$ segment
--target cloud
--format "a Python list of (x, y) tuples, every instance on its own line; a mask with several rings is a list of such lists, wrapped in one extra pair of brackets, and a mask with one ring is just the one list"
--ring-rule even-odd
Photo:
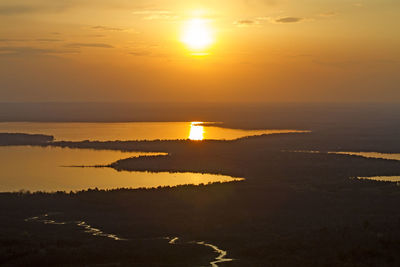
[(20, 15), (36, 13), (52, 13), (61, 12), (68, 8), (69, 6), (65, 4), (61, 4), (57, 3), (53, 4), (53, 3), (45, 6), (39, 5), (1, 5), (0, 8), (0, 16), (7, 16)]
[(305, 19), (307, 18), (297, 17), (291, 17), (291, 16), (275, 18), (264, 16), (260, 16), (262, 17), (258, 17), (251, 19), (236, 20), (233, 24), (239, 27), (245, 27), (258, 26), (264, 23), (264, 22), (268, 22), (277, 24), (294, 23), (298, 23), (304, 21), (310, 21), (314, 20), (311, 18)]
[(326, 12), (319, 14), (319, 16), (324, 17), (331, 17), (336, 15), (338, 13), (331, 11), (330, 12)]
[(274, 19), (274, 22), (279, 23), (296, 23), (300, 22), (304, 20), (304, 18), (296, 17), (281, 17), (283, 18)]
[(108, 35), (98, 34), (92, 34), (87, 36), (92, 37), (100, 38), (105, 37)]
[(179, 16), (178, 16), (170, 11), (166, 10), (159, 10), (153, 9), (149, 9), (147, 10), (138, 10), (133, 12), (134, 15), (137, 15), (144, 16), (145, 21), (146, 20), (172, 20), (179, 19)]
[(365, 67), (381, 68), (386, 67), (398, 67), (400, 63), (400, 62), (395, 60), (382, 58), (376, 58), (378, 59), (373, 59), (365, 60), (367, 59), (349, 60), (344, 60), (340, 61), (334, 60), (315, 60), (311, 61), (315, 64), (316, 64), (329, 67), (340, 68), (350, 68), (362, 66)]
[(75, 48), (87, 47), (104, 48), (114, 48), (113, 46), (108, 44), (102, 43), (69, 43), (71, 44), (67, 44), (66, 47)]
[(6, 39), (2, 38), (4, 39), (0, 39), (0, 43), (2, 42), (6, 43), (10, 43), (27, 42), (31, 41), (44, 42), (57, 42), (64, 41), (60, 39), (46, 38), (28, 39)]
[(38, 38), (40, 39), (35, 39), (36, 41), (43, 42), (59, 42), (63, 40), (59, 39), (45, 38)]
[(91, 29), (103, 31), (124, 31), (124, 29), (115, 27), (111, 27), (107, 26), (98, 25), (96, 26), (91, 27)]
[(171, 15), (153, 15), (145, 17), (146, 20), (174, 20), (179, 19), (179, 16)]
[(2, 38), (1, 37), (0, 42), (25, 42), (30, 40), (24, 39), (14, 39)]
[(145, 57), (160, 58), (164, 58), (168, 57), (168, 55), (163, 53), (153, 53), (155, 52), (145, 50), (141, 51), (142, 50), (136, 50), (138, 51), (134, 51), (127, 53), (129, 54), (136, 57)]
[(158, 10), (150, 9), (148, 10), (139, 10), (132, 12), (133, 14), (138, 15), (144, 15), (165, 14), (163, 15), (167, 14), (171, 14), (171, 12), (167, 10)]
[(120, 9), (126, 9), (132, 7), (132, 3), (121, 1), (100, 0), (94, 1), (96, 0), (8, 0), (4, 0), (0, 2), (0, 3), (9, 2), (15, 4), (0, 4), (0, 16), (28, 15), (29, 14), (58, 13), (66, 11), (71, 9), (84, 7), (93, 9), (102, 8), (111, 9), (109, 8)]
[(76, 50), (56, 49), (48, 49), (32, 47), (8, 46), (6, 47), (0, 47), (0, 56), (37, 56), (46, 55), (65, 54), (78, 53), (80, 52)]
[(33, 13), (39, 10), (38, 9), (37, 7), (29, 6), (9, 5), (7, 6), (0, 6), (0, 15), (16, 15), (20, 14)]
[(246, 19), (244, 20), (239, 20), (234, 22), (234, 24), (238, 26), (239, 27), (246, 27), (258, 25), (260, 24), (259, 21), (255, 20)]
[(315, 64), (332, 67), (338, 68), (342, 68), (355, 66), (360, 64), (360, 61), (353, 61), (349, 60), (337, 61), (319, 60), (313, 60), (311, 61)]
[(129, 52), (130, 55), (137, 56), (148, 56), (152, 55), (152, 53), (148, 51), (132, 51), (134, 52)]

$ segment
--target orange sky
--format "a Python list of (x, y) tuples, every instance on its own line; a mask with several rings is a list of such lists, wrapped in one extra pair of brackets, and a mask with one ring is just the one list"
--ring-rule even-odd
[[(323, 0), (225, 0), (181, 1), (161, 0), (147, 1), (111, 0), (2, 0), (0, 6), (0, 101), (205, 101), (209, 102), (228, 101), (400, 101), (400, 40), (398, 16), (400, 9), (400, 1), (396, 0)], [(186, 24), (193, 19), (203, 19), (212, 35), (213, 43), (200, 51), (202, 56), (193, 55), (192, 49), (182, 42)]]

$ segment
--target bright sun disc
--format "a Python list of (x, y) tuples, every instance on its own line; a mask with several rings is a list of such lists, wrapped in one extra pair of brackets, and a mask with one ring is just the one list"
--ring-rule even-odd
[(204, 138), (204, 127), (200, 125), (203, 123), (199, 122), (191, 122), (190, 129), (190, 131), (188, 139), (193, 140), (198, 140), (196, 141), (203, 140)]
[(213, 42), (212, 32), (208, 25), (206, 19), (196, 18), (188, 21), (186, 23), (181, 40), (191, 49), (197, 51), (202, 50), (210, 46)]

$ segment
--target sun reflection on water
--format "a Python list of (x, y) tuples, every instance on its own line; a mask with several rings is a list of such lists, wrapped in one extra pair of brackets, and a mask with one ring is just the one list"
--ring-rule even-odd
[(204, 128), (201, 124), (203, 123), (201, 122), (191, 122), (189, 135), (188, 138), (188, 139), (193, 140), (203, 140), (204, 138)]

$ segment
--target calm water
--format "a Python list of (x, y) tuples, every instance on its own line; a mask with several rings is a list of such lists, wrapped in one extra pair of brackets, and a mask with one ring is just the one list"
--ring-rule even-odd
[(359, 179), (363, 179), (379, 181), (394, 182), (400, 182), (400, 176), (374, 176), (370, 177), (356, 177)]
[(81, 190), (96, 187), (100, 189), (152, 187), (163, 186), (172, 186), (184, 184), (196, 184), (214, 182), (226, 182), (238, 180), (228, 176), (193, 173), (171, 173), (165, 172), (159, 173), (137, 172), (119, 172), (110, 168), (87, 168), (63, 167), (61, 166), (82, 165), (103, 165), (111, 163), (119, 159), (142, 155), (152, 155), (155, 153), (104, 151), (50, 147), (45, 148), (39, 147), (17, 146), (9, 146), (7, 147), (0, 147), (0, 192), (18, 191), (22, 189), (33, 191), (60, 191)]
[[(391, 153), (369, 152), (343, 152), (333, 151), (327, 153), (332, 154), (337, 154), (342, 155), (357, 156), (367, 158), (379, 159), (396, 160), (400, 161), (400, 153)], [(400, 175), (398, 176), (380, 176), (360, 177), (356, 177), (359, 179), (363, 179), (379, 181), (398, 182), (400, 182)], [(293, 151), (291, 152), (312, 153), (322, 153), (324, 152), (318, 151)]]
[[(396, 160), (400, 161), (400, 154), (398, 153), (389, 153), (369, 152), (331, 152), (329, 153), (349, 155), (358, 156), (359, 156), (367, 158), (386, 159), (391, 160)], [(364, 179), (380, 181), (399, 182), (400, 182), (400, 176), (374, 176), (370, 177), (357, 177), (360, 179)]]
[(388, 159), (391, 160), (400, 160), (400, 154), (398, 153), (388, 153), (370, 152), (330, 152), (328, 153), (341, 154), (348, 155), (359, 156), (367, 158)]
[(158, 139), (167, 140), (185, 139), (198, 140), (208, 139), (227, 140), (231, 140), (247, 136), (278, 133), (305, 132), (293, 130), (245, 130), (224, 128), (212, 126), (204, 126), (197, 122), (140, 122), (118, 123), (57, 123), (25, 122), (4, 122), (0, 124), (0, 132), (9, 132), (28, 133), (53, 135), (56, 140), (76, 141), (89, 140), (107, 141), (118, 140), (154, 140)]

